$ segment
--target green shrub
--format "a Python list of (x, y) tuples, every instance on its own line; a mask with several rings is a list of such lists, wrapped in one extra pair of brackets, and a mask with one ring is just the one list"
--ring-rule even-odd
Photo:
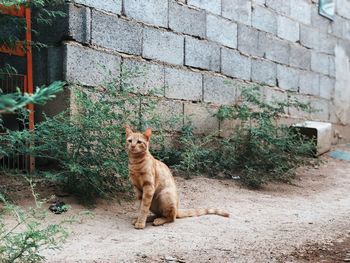
[[(152, 96), (153, 92), (143, 95), (136, 92), (139, 87), (133, 84), (132, 80), (136, 75), (140, 74), (138, 70), (132, 71), (123, 70), (121, 76), (113, 79), (95, 88), (71, 86), (70, 90), (74, 101), (73, 107), (53, 117), (47, 117), (46, 120), (37, 125), (34, 135), (36, 143), (29, 151), (32, 155), (53, 160), (58, 164), (58, 169), (47, 172), (45, 174), (64, 183), (65, 187), (71, 192), (81, 197), (82, 201), (90, 202), (97, 197), (112, 196), (116, 193), (130, 191), (130, 186), (128, 180), (128, 158), (125, 148), (125, 124), (129, 124), (136, 129), (142, 130), (149, 126), (157, 128), (155, 140), (160, 146), (164, 142), (162, 128), (165, 122), (161, 122), (155, 112), (158, 101), (157, 97)], [(25, 135), (11, 132), (9, 136), (12, 142), (23, 147), (22, 151), (26, 151), (27, 147), (19, 142), (29, 134)]]
[[(121, 192), (128, 192), (131, 188), (128, 179), (128, 158), (125, 148), (125, 124), (130, 124), (134, 129), (141, 130), (151, 127), (155, 129), (154, 136), (152, 136), (152, 151), (160, 158), (166, 159), (171, 150), (166, 145), (165, 127), (172, 128), (181, 118), (177, 117), (168, 119), (162, 118), (156, 113), (157, 105), (161, 98), (156, 96), (157, 90), (151, 90), (145, 94), (138, 93), (141, 84), (137, 84), (136, 78), (143, 74), (148, 68), (137, 68), (129, 70), (123, 68), (120, 76), (114, 78), (109, 74), (105, 77), (109, 80), (96, 87), (84, 87), (71, 85), (70, 89), (72, 101), (72, 107), (53, 117), (46, 117), (44, 121), (36, 125), (34, 133), (26, 130), (22, 131), (8, 131), (8, 134), (0, 137), (1, 153), (5, 155), (18, 154), (29, 154), (38, 158), (48, 159), (57, 164), (57, 168), (40, 173), (45, 176), (63, 183), (67, 190), (79, 196), (83, 202), (91, 202), (97, 197), (105, 197), (114, 195)], [(27, 140), (36, 141), (35, 145), (29, 145)]]
[[(228, 138), (219, 138), (217, 133), (206, 136), (194, 136), (192, 124), (184, 125), (175, 146), (167, 145), (166, 140), (166, 127), (174, 126), (180, 118), (168, 119), (160, 118), (156, 112), (159, 98), (152, 92), (143, 95), (137, 91), (141, 88), (134, 79), (145, 74), (139, 70), (133, 71), (123, 69), (121, 75), (97, 87), (84, 87), (74, 86), (70, 88), (74, 106), (54, 117), (47, 117), (45, 121), (37, 125), (34, 134), (28, 131), (10, 132), (8, 136), (1, 136), (0, 143), (14, 146), (2, 152), (26, 153), (56, 161), (58, 169), (45, 172), (46, 176), (61, 181), (69, 191), (81, 197), (83, 201), (91, 201), (98, 197), (112, 196), (116, 193), (130, 191), (128, 177), (128, 158), (124, 146), (125, 138), (124, 125), (128, 123), (137, 130), (143, 130), (147, 127), (155, 128), (155, 135), (152, 139), (151, 151), (155, 156), (188, 176), (192, 174), (204, 173), (211, 176), (222, 175), (230, 177), (239, 175), (240, 181), (247, 186), (256, 188), (271, 181), (288, 181), (293, 177), (295, 168), (310, 161), (304, 157), (314, 150), (313, 143), (305, 139), (297, 132), (286, 126), (278, 124), (278, 120), (288, 107), (309, 111), (311, 106), (290, 100), (266, 102), (261, 96), (257, 87), (242, 89), (242, 102), (231, 106), (222, 106), (215, 116), (221, 121), (232, 119), (241, 122)], [(37, 143), (29, 149), (27, 142), (28, 137), (34, 139)]]
[(4, 195), (0, 193), (0, 204), (2, 203), (2, 210), (0, 210), (0, 219), (6, 215), (8, 221), (0, 220), (0, 262), (8, 263), (19, 262), (27, 263), (28, 262), (41, 262), (45, 260), (44, 256), (42, 254), (43, 250), (52, 249), (59, 249), (66, 239), (69, 234), (63, 224), (73, 221), (73, 219), (64, 220), (58, 223), (47, 223), (47, 219), (48, 213), (46, 209), (42, 207), (44, 201), (40, 200), (34, 189), (35, 185), (30, 182), (30, 184), (35, 202), (35, 206), (25, 209), (8, 202)]
[(309, 157), (313, 154), (315, 147), (314, 143), (296, 131), (291, 129), (287, 126), (278, 124), (279, 117), (284, 114), (288, 107), (294, 107), (301, 110), (312, 111), (310, 105), (291, 100), (266, 102), (259, 91), (259, 87), (248, 87), (242, 90), (242, 101), (236, 105), (228, 106), (222, 106), (215, 115), (221, 122), (225, 120), (234, 120), (240, 123), (228, 138), (219, 138), (213, 134), (203, 137), (195, 137), (189, 128), (184, 131), (181, 139), (182, 149), (180, 164), (176, 167), (180, 170), (193, 174), (199, 172), (215, 176), (219, 174), (239, 178), (240, 182), (248, 187), (257, 188), (271, 181), (279, 181), (288, 182), (294, 176), (295, 168), (310, 163), (311, 159)]

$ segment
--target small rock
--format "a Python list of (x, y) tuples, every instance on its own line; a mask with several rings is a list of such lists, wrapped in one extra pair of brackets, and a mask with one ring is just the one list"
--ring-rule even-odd
[(177, 262), (178, 261), (177, 258), (175, 258), (171, 256), (165, 256), (164, 259), (165, 261), (170, 262)]

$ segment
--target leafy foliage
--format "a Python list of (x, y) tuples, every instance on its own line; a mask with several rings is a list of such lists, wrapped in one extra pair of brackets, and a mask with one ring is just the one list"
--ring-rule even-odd
[(31, 103), (36, 104), (44, 104), (48, 100), (54, 98), (56, 93), (63, 90), (64, 82), (55, 82), (50, 85), (46, 87), (37, 88), (35, 94), (30, 94), (26, 93), (22, 94), (19, 89), (17, 93), (1, 94), (0, 92), (0, 114), (6, 112), (13, 112)]
[(59, 249), (61, 244), (66, 240), (68, 233), (64, 226), (65, 223), (71, 222), (74, 219), (64, 220), (58, 223), (46, 223), (47, 215), (48, 217), (47, 210), (42, 207), (44, 200), (40, 200), (34, 189), (35, 185), (29, 180), (36, 206), (25, 209), (8, 202), (4, 195), (0, 193), (0, 201), (3, 205), (3, 209), (0, 212), (0, 218), (6, 215), (11, 217), (15, 222), (12, 226), (4, 221), (0, 221), (0, 256), (1, 262), (7, 263), (18, 262), (40, 262), (45, 259), (41, 254), (43, 250), (50, 249)]
[[(57, 8), (58, 7), (65, 3), (65, 0), (31, 0), (30, 3), (24, 0), (3, 0), (0, 4), (7, 6), (15, 6), (19, 8), (20, 5), (30, 5), (33, 13), (32, 16), (32, 23), (35, 25), (46, 24), (50, 25), (57, 17), (64, 17), (66, 14)], [(5, 45), (11, 48), (15, 46), (18, 41), (23, 41), (24, 35), (26, 29), (25, 18), (14, 17), (7, 15), (1, 14), (0, 10), (0, 23), (2, 26), (0, 32), (0, 45)], [(45, 47), (46, 45), (37, 41), (32, 41), (31, 46), (39, 49)], [(32, 28), (32, 34), (37, 35), (40, 33), (34, 28)]]
[[(34, 185), (30, 183), (35, 201), (35, 207), (27, 209), (21, 208), (13, 204), (7, 200), (2, 192), (0, 192), (0, 205), (2, 202), (2, 210), (0, 210), (0, 219), (6, 214), (14, 219), (16, 223), (14, 226), (7, 225), (4, 221), (0, 220), (0, 261), (8, 263), (11, 262), (40, 262), (45, 259), (41, 254), (42, 250), (47, 249), (58, 249), (67, 236), (67, 232), (63, 225), (65, 221), (55, 224), (49, 224), (45, 221), (47, 216), (46, 210), (42, 208), (43, 202), (39, 200), (37, 195), (34, 191)], [(19, 90), (15, 93), (4, 94), (0, 89), (0, 114), (4, 113), (18, 111), (29, 103), (42, 104), (55, 96), (53, 95), (63, 89), (64, 82), (54, 82), (50, 86), (38, 88), (34, 94), (22, 94)], [(1, 26), (0, 35), (0, 45), (4, 45), (11, 48), (15, 46), (16, 42), (22, 40), (21, 36), (26, 29), (23, 18), (17, 18), (6, 15), (0, 14), (0, 22)], [(33, 137), (27, 130), (23, 131), (16, 131), (14, 137), (1, 136), (0, 150), (1, 154), (15, 153), (19, 152), (18, 147), (23, 150), (29, 152), (27, 140)], [(49, 11), (44, 8), (47, 4), (54, 5), (64, 1), (54, 0), (33, 0), (29, 2), (35, 10), (32, 20), (36, 20), (40, 23), (50, 23), (52, 17), (58, 16), (62, 16), (63, 12)], [(0, 78), (6, 75), (16, 73), (16, 69), (9, 64), (5, 64), (0, 70)], [(2, 0), (1, 4), (7, 6), (22, 4), (27, 1), (13, 0)], [(42, 47), (45, 45), (35, 42), (31, 42), (32, 47)], [(2, 126), (2, 119), (0, 115), (0, 126)], [(18, 142), (23, 143), (18, 146)]]
[[(28, 131), (17, 132), (12, 131), (7, 135), (0, 138), (5, 146), (16, 145), (17, 151), (39, 157), (47, 158), (57, 162), (58, 170), (46, 172), (47, 176), (63, 182), (67, 189), (82, 197), (82, 201), (90, 201), (99, 196), (106, 196), (125, 191), (130, 187), (127, 180), (128, 172), (128, 157), (124, 148), (125, 138), (124, 126), (127, 122), (140, 131), (147, 126), (156, 127), (160, 130), (164, 123), (159, 121), (157, 115), (153, 113), (156, 108), (157, 98), (134, 92), (136, 88), (133, 83), (128, 80), (133, 75), (124, 69), (122, 75), (94, 88), (72, 86), (70, 90), (74, 101), (73, 109), (69, 109), (53, 117), (47, 117), (46, 120), (37, 125), (33, 134)], [(38, 143), (30, 148), (25, 142), (26, 138), (32, 138)], [(162, 142), (162, 133), (155, 137), (157, 142)], [(3, 152), (14, 152), (14, 148), (9, 148)]]
[(313, 142), (303, 137), (298, 131), (291, 129), (287, 125), (278, 124), (279, 117), (283, 115), (288, 107), (294, 107), (301, 110), (311, 111), (310, 105), (291, 100), (266, 102), (262, 97), (257, 87), (242, 89), (242, 101), (236, 105), (230, 106), (222, 106), (216, 115), (220, 121), (229, 120), (239, 121), (240, 123), (228, 138), (224, 138), (220, 139), (211, 135), (201, 138), (196, 137), (191, 133), (184, 133), (181, 140), (183, 151), (181, 155), (182, 159), (178, 168), (189, 173), (198, 171), (207, 173), (211, 175), (222, 174), (231, 177), (235, 176), (239, 173), (240, 182), (249, 187), (256, 188), (271, 181), (282, 181), (287, 182), (292, 178), (296, 167), (310, 163), (310, 159), (305, 157), (312, 155), (315, 147)]

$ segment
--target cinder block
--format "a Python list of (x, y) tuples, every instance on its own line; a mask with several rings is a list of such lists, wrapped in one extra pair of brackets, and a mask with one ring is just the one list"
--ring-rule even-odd
[(186, 65), (198, 68), (206, 69), (214, 71), (220, 71), (220, 48), (216, 45), (207, 41), (203, 41), (190, 37), (185, 37), (185, 65)]
[(184, 61), (184, 37), (179, 35), (174, 34), (170, 32), (166, 32), (153, 29), (145, 28), (143, 31), (143, 49), (142, 56), (146, 58), (160, 60), (172, 64), (183, 65)]
[[(271, 87), (264, 87), (263, 92), (264, 98), (267, 103), (275, 104), (277, 102), (288, 102), (288, 96), (287, 92), (281, 89), (279, 89)], [(288, 110), (286, 107), (285, 111), (288, 112)]]
[(320, 94), (319, 75), (316, 73), (311, 72), (307, 71), (303, 71), (299, 76), (299, 89), (300, 93), (308, 95), (319, 96)]
[(183, 110), (184, 112), (183, 106), (184, 108), (183, 103), (182, 101), (161, 99), (157, 104), (156, 111), (161, 123), (161, 125), (165, 130), (174, 131), (180, 131), (183, 125)]
[(335, 57), (333, 56), (329, 56), (329, 74), (331, 77), (335, 77), (336, 75), (335, 61)]
[(285, 39), (293, 42), (297, 42), (299, 39), (299, 33), (300, 35), (299, 28), (299, 23), (286, 17), (282, 16), (278, 16), (278, 36)]
[[(329, 102), (329, 111), (330, 122), (334, 124), (339, 123), (341, 123), (341, 121), (337, 115), (337, 110), (335, 104), (334, 106), (334, 102), (330, 101)], [(337, 136), (336, 139), (339, 139)], [(348, 134), (350, 134), (349, 132)]]
[(290, 16), (295, 19), (303, 23), (308, 25), (311, 24), (311, 10), (312, 4), (308, 1), (310, 0), (290, 0)]
[[(35, 19), (33, 19), (33, 27), (41, 34), (37, 35), (34, 35), (35, 40), (52, 46), (52, 44), (56, 45), (65, 39), (72, 39), (85, 44), (90, 42), (91, 36), (91, 32), (90, 28), (91, 22), (91, 13), (90, 8), (82, 6), (76, 6), (70, 3), (55, 7), (53, 10), (56, 11), (61, 11), (67, 15), (64, 17), (57, 16), (52, 18), (52, 26), (44, 23), (40, 23)], [(12, 25), (8, 28), (6, 24), (2, 24), (0, 30), (0, 34), (2, 35), (6, 34), (11, 35), (15, 35), (19, 33), (17, 28)], [(53, 9), (48, 9), (49, 12)], [(11, 28), (11, 31), (8, 30)]]
[(343, 29), (343, 33), (342, 37), (343, 39), (350, 40), (350, 20), (346, 20), (345, 22), (344, 20)]
[(311, 51), (299, 45), (290, 44), (290, 56), (289, 61), (290, 65), (296, 67), (307, 70), (310, 69), (311, 65)]
[(345, 40), (341, 39), (338, 39), (337, 45), (343, 49), (348, 57), (350, 57), (350, 41)]
[(318, 111), (316, 112), (312, 112), (310, 115), (311, 120), (328, 121), (329, 121), (330, 116), (329, 111), (329, 103), (328, 101), (323, 99), (313, 98), (311, 101), (311, 107), (316, 110)]
[(53, 117), (62, 112), (69, 109), (70, 113), (72, 113), (73, 109), (76, 108), (76, 105), (72, 105), (74, 101), (70, 98), (73, 97), (71, 88), (64, 88), (62, 92), (57, 93), (55, 98), (51, 100), (50, 100), (43, 105), (36, 105), (35, 110), (35, 120), (36, 122), (40, 122), (45, 120), (47, 116), (49, 117)]
[(130, 17), (143, 22), (150, 24), (164, 27), (168, 27), (168, 1), (160, 0), (128, 0), (124, 2), (124, 11), (126, 16)]
[(300, 24), (300, 42), (303, 46), (317, 50), (319, 49), (320, 43), (320, 35), (318, 30), (314, 28)]
[(91, 20), (91, 11), (89, 8), (83, 7), (77, 7), (71, 4), (69, 4), (69, 10), (68, 14), (69, 24), (69, 36), (70, 36), (77, 41), (83, 43), (89, 43), (91, 38), (91, 26), (90, 28)]
[(165, 78), (165, 73), (164, 66), (162, 65), (151, 63), (147, 63), (147, 62), (134, 59), (124, 58), (122, 66), (122, 70), (126, 79), (132, 88), (144, 94), (151, 92), (159, 96), (164, 96)]
[(208, 14), (207, 17), (207, 31), (206, 29), (208, 39), (215, 41), (223, 45), (233, 48), (237, 48), (237, 24), (235, 24), (235, 23), (214, 15)]
[(202, 104), (194, 103), (184, 103), (184, 107), (185, 123), (186, 125), (189, 121), (188, 118), (190, 118), (195, 128), (194, 129), (194, 133), (199, 134), (210, 134), (218, 131), (219, 127), (219, 123), (217, 118), (212, 116), (217, 110), (216, 108), (212, 108), (208, 106)]
[[(70, 82), (79, 84), (83, 85), (94, 86), (98, 85), (106, 81), (110, 81), (117, 77), (120, 73), (120, 68), (121, 60), (120, 56), (114, 55), (88, 48), (69, 43), (64, 45), (64, 62), (63, 73), (64, 79)], [(111, 74), (107, 75), (110, 70)]]
[(341, 17), (336, 15), (334, 18), (333, 22), (331, 24), (331, 33), (335, 35), (340, 38), (342, 38), (344, 36), (345, 24), (346, 20), (345, 19)]
[(240, 24), (238, 24), (238, 49), (243, 53), (250, 55), (261, 57), (264, 55), (264, 51), (260, 49), (259, 48), (259, 31), (253, 28)]
[[(291, 106), (289, 107), (288, 108), (288, 112), (290, 116), (296, 119), (301, 119), (301, 120), (310, 118), (310, 113), (296, 108)], [(288, 97), (289, 102), (291, 103), (295, 102), (307, 104), (310, 103), (310, 97), (300, 94), (290, 94)]]
[(251, 25), (251, 1), (243, 0), (222, 0), (222, 16), (227, 17), (225, 18), (231, 19), (236, 21), (247, 25)]
[(344, 24), (343, 34), (343, 38), (348, 39), (346, 40), (350, 40), (350, 20), (346, 20)]
[(264, 32), (259, 32), (259, 49), (264, 51), (265, 52), (265, 56), (266, 58), (280, 63), (287, 64), (289, 63), (289, 57), (290, 51), (288, 42), (280, 40), (270, 34), (268, 34)]
[(168, 98), (180, 99), (194, 101), (202, 101), (202, 76), (200, 73), (187, 70), (178, 69), (174, 68), (165, 68), (165, 96)]
[(339, 15), (344, 17), (348, 19), (350, 19), (350, 1), (346, 0), (337, 0), (336, 7), (336, 11)]
[(335, 85), (335, 79), (325, 76), (320, 76), (320, 97), (325, 98), (323, 99), (331, 100), (333, 97), (334, 99)]
[(169, 27), (175, 31), (187, 34), (201, 37), (205, 37), (206, 27), (206, 21), (205, 12), (202, 10), (197, 10), (186, 7), (188, 6), (181, 5), (175, 2), (170, 1), (169, 12)]
[(336, 43), (337, 45), (337, 41), (336, 37), (326, 33), (321, 33), (320, 31), (319, 38), (320, 43), (319, 45), (319, 49), (318, 49), (320, 52), (332, 55), (334, 55), (335, 49)]
[(204, 75), (204, 102), (210, 102), (218, 105), (223, 104), (233, 104), (235, 100), (235, 93), (236, 87), (235, 89), (234, 85), (230, 84), (227, 78), (222, 77), (213, 75), (205, 74)]
[(229, 76), (241, 79), (248, 80), (248, 82), (251, 78), (251, 59), (248, 57), (242, 55), (237, 51), (224, 48), (222, 48), (221, 53), (221, 72), (226, 75)]
[[(44, 75), (45, 71), (47, 71), (47, 79), (45, 80), (39, 80), (40, 81), (36, 86), (40, 86), (44, 84), (51, 83), (55, 81), (62, 80), (64, 79), (63, 72), (64, 56), (63, 56), (65, 48), (62, 46), (58, 46), (60, 47), (49, 47), (47, 50), (47, 58), (43, 60), (43, 57), (39, 56), (40, 61), (42, 62), (46, 60), (47, 60), (47, 65), (45, 65), (46, 69), (39, 69), (42, 71), (39, 73), (33, 73), (38, 76), (43, 75)], [(38, 77), (34, 79), (38, 82)], [(42, 51), (38, 53), (42, 55)], [(34, 64), (37, 65), (37, 63)]]
[(343, 38), (348, 39), (346, 40), (350, 40), (350, 21), (346, 21), (344, 27), (344, 33)]
[(325, 54), (316, 52), (312, 52), (311, 61), (311, 70), (315, 72), (321, 73), (326, 75), (329, 74), (329, 58), (330, 56)]
[(317, 7), (313, 7), (311, 11), (311, 22), (312, 26), (317, 28), (321, 31), (326, 33), (326, 32), (330, 31), (331, 27), (331, 20), (330, 20), (325, 17), (320, 15)]
[(280, 13), (288, 15), (290, 14), (290, 0), (266, 0), (266, 6)]
[(187, 3), (188, 5), (192, 5), (197, 7), (200, 8), (204, 9), (209, 12), (220, 15), (221, 13), (221, 0), (188, 0)]
[[(265, 102), (271, 105), (277, 106), (277, 103), (283, 103), (281, 102), (288, 103), (288, 93), (285, 91), (281, 89), (269, 87), (264, 87), (263, 90), (263, 97)], [(285, 114), (288, 114), (288, 106), (287, 106), (283, 108)]]
[(260, 6), (258, 6), (254, 8), (252, 15), (252, 26), (260, 30), (271, 33), (276, 35), (277, 33), (277, 16), (272, 12), (268, 9)]
[(292, 68), (280, 65), (277, 65), (277, 72), (278, 86), (283, 89), (293, 91), (298, 91), (299, 83), (299, 77), (300, 71)]
[(121, 13), (122, 5), (122, 0), (106, 0), (102, 1), (96, 0), (74, 0), (74, 2), (95, 8), (99, 10), (101, 10), (117, 14), (119, 14)]
[(139, 55), (141, 54), (142, 46), (142, 29), (140, 25), (132, 22), (121, 19), (115, 16), (107, 15), (97, 11), (93, 10), (92, 15), (93, 22), (92, 25), (92, 43), (97, 45), (103, 47), (126, 53), (130, 54)]
[(266, 4), (266, 0), (252, 0), (252, 6), (256, 7), (254, 6), (258, 5), (264, 6)]
[(276, 84), (277, 69), (276, 64), (269, 61), (263, 60), (259, 60), (253, 59), (252, 62), (252, 81), (255, 82), (262, 84), (266, 84), (271, 86), (275, 86)]

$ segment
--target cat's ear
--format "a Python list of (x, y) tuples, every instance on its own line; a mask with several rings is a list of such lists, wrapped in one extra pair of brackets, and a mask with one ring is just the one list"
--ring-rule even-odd
[(125, 129), (126, 135), (127, 137), (133, 133), (133, 132), (129, 125), (125, 125)]
[(152, 132), (151, 128), (147, 128), (145, 132), (144, 133), (145, 138), (146, 136), (147, 141), (149, 141), (151, 136)]

